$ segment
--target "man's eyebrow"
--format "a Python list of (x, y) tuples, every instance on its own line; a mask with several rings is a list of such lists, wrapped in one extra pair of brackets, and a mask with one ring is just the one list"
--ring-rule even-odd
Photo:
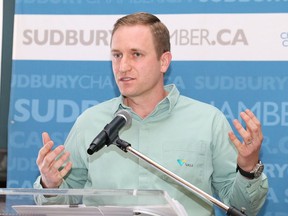
[(136, 48), (132, 48), (131, 51), (141, 51), (141, 49)]
[(117, 49), (112, 49), (111, 52), (121, 52)]

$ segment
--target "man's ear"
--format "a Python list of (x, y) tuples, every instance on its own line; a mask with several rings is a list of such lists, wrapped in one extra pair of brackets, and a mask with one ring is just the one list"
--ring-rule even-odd
[(170, 65), (172, 58), (172, 54), (168, 51), (164, 53), (163, 53), (160, 58), (161, 67), (160, 71), (161, 69), (161, 72), (165, 73), (168, 69)]

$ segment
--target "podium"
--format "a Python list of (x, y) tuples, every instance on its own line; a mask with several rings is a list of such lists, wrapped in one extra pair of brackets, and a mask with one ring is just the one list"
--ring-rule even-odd
[[(157, 190), (125, 190), (107, 190), (85, 189), (35, 189), (13, 188), (0, 188), (0, 215), (20, 215), (25, 216), (30, 215), (34, 216), (77, 215), (86, 216), (84, 215), (105, 216), (127, 216), (131, 215), (146, 216), (187, 216), (187, 215), (182, 205), (175, 200), (171, 199), (165, 191)], [(40, 205), (35, 203), (35, 198), (40, 197), (45, 199), (45, 203)]]

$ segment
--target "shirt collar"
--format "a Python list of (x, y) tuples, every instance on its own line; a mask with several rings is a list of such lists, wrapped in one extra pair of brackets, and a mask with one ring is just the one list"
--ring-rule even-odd
[[(170, 113), (172, 111), (176, 104), (180, 95), (180, 93), (175, 85), (176, 84), (170, 84), (165, 86), (164, 87), (165, 91), (169, 92), (168, 93), (168, 95), (161, 101), (158, 104), (155, 108), (154, 111), (148, 116), (157, 116), (162, 114), (160, 113), (166, 113), (166, 112)], [(129, 112), (133, 112), (132, 109), (124, 104), (124, 99), (123, 95), (120, 95), (120, 96), (116, 98), (116, 102), (114, 107), (112, 108), (115, 112), (115, 113), (121, 109), (125, 109), (131, 111)]]

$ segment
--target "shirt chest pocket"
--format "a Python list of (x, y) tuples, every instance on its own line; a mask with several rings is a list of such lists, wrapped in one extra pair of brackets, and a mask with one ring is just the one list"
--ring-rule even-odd
[[(209, 166), (209, 162), (206, 156), (208, 152), (209, 154), (209, 149), (207, 143), (203, 142), (199, 142), (195, 144), (183, 144), (175, 146), (174, 142), (174, 147), (167, 145), (163, 147), (163, 159), (162, 157), (164, 167), (190, 183), (195, 184), (203, 183), (203, 181), (207, 181), (207, 167)], [(165, 175), (163, 179), (168, 182), (176, 182), (169, 177)]]

